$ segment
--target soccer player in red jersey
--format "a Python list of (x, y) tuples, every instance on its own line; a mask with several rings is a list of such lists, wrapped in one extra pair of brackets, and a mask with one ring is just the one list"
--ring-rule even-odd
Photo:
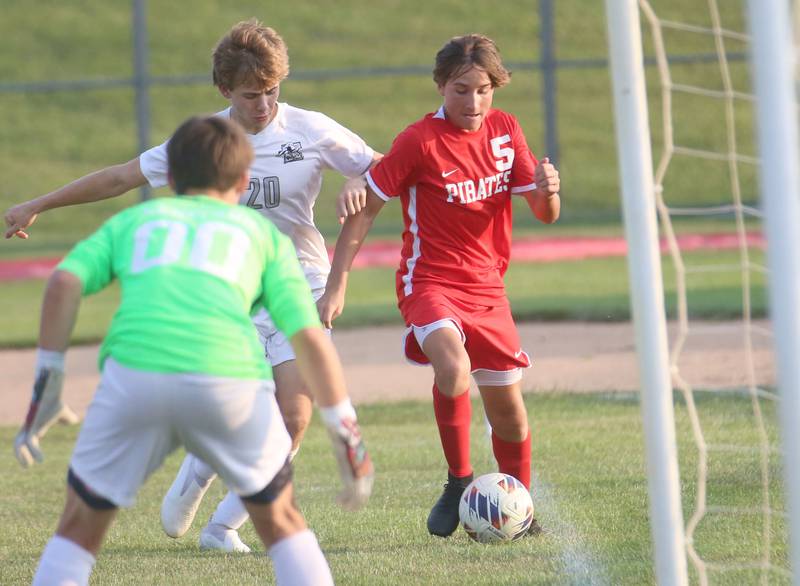
[(399, 196), (404, 216), (403, 243), (396, 284), (399, 307), (408, 328), (404, 341), (406, 358), (416, 364), (431, 364), (434, 371), (433, 405), (444, 454), (448, 464), (448, 480), (443, 494), (427, 517), (429, 533), (447, 537), (458, 527), (458, 500), (473, 476), (469, 443), (470, 420), (469, 375), (475, 378), (492, 431), (493, 449), (500, 471), (515, 476), (530, 489), (531, 438), (521, 391), (521, 369), (531, 366), (528, 355), (521, 347), (502, 279), (509, 263), (512, 216), (511, 196), (524, 197), (535, 216), (544, 223), (556, 222), (560, 212), (559, 174), (547, 158), (539, 161), (532, 155), (516, 117), (492, 108), (493, 92), (510, 81), (494, 41), (480, 34), (453, 38), (437, 54), (433, 77), (445, 104), (398, 134), (388, 154), (366, 174), (369, 188), (365, 206), (347, 219), (338, 240), (326, 291), (318, 303), (322, 320), (328, 327), (343, 309), (348, 274), (351, 264), (373, 221), (386, 201)]

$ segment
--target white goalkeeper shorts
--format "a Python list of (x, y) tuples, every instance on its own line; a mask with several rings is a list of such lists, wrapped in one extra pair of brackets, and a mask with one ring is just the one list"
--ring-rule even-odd
[(255, 494), (265, 488), (285, 463), (292, 444), (276, 403), (272, 381), (236, 379), (195, 374), (146, 372), (125, 367), (109, 357), (105, 363), (98, 388), (87, 412), (71, 461), (73, 471), (91, 491), (121, 507), (133, 506), (139, 488), (173, 450), (181, 445), (212, 467), (233, 491), (244, 496)]
[[(276, 328), (268, 312), (262, 308), (253, 318), (253, 322), (256, 327), (258, 333), (259, 339), (264, 347), (265, 357), (272, 366), (276, 366), (285, 362), (297, 359), (289, 341), (283, 333)], [(315, 301), (319, 299), (324, 293), (324, 288), (312, 289), (312, 294)], [(330, 336), (330, 330), (326, 329), (326, 333)]]

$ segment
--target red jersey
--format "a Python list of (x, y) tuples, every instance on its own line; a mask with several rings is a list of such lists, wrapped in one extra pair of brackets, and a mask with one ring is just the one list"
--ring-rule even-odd
[(398, 300), (414, 293), (415, 288), (431, 285), (445, 288), (456, 298), (477, 301), (505, 296), (503, 278), (509, 262), (512, 219), (511, 194), (535, 190), (534, 170), (538, 162), (529, 149), (516, 117), (499, 110), (490, 110), (477, 132), (467, 132), (448, 122), (441, 108), (406, 128), (397, 136), (390, 150), (367, 175), (367, 180), (374, 193), (385, 200), (399, 196), (403, 207), (404, 228), (401, 261), (396, 280)]

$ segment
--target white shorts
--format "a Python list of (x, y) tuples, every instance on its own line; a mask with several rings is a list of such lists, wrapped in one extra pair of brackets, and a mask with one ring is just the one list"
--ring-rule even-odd
[(235, 493), (247, 496), (257, 493), (267, 486), (286, 462), (291, 444), (274, 396), (274, 384), (268, 380), (250, 380), (181, 373), (154, 373), (130, 369), (109, 358), (105, 363), (98, 388), (89, 407), (72, 456), (71, 468), (91, 491), (121, 507), (133, 506), (139, 488), (173, 450), (181, 445), (211, 466)]
[[(276, 366), (284, 362), (297, 359), (289, 341), (283, 333), (276, 328), (268, 312), (262, 308), (253, 318), (253, 322), (256, 327), (258, 333), (259, 339), (264, 347), (265, 357), (272, 366)], [(324, 293), (324, 288), (312, 289), (312, 294), (315, 301), (319, 299)], [(330, 330), (326, 329), (326, 333), (330, 336)]]
[[(463, 344), (467, 338), (457, 323), (451, 318), (445, 318), (423, 326), (411, 325), (406, 331), (405, 336), (412, 332), (420, 348), (422, 348), (425, 340), (430, 334), (439, 329), (447, 328), (452, 329), (458, 333)], [(405, 345), (405, 337), (404, 338), (404, 347)]]

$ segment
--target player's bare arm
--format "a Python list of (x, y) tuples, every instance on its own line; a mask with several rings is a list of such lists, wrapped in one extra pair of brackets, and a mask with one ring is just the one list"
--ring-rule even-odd
[(327, 335), (320, 328), (306, 328), (297, 332), (291, 339), (291, 343), (297, 355), (297, 364), (302, 376), (320, 407), (329, 407), (339, 403), (347, 398), (347, 391), (345, 386), (342, 368), (335, 349)]
[(23, 424), (14, 441), (15, 454), (20, 464), (27, 467), (44, 459), (38, 443), (53, 423), (59, 419), (67, 408), (61, 398), (63, 383), (63, 359), (76, 319), (81, 300), (82, 284), (78, 277), (66, 271), (56, 270), (48, 281), (42, 306), (39, 345), (37, 352), (37, 363), (30, 407)]
[(63, 352), (67, 349), (80, 304), (83, 284), (77, 276), (67, 271), (57, 270), (49, 278), (46, 288), (42, 305), (39, 339), (39, 347), (48, 350)]
[(560, 177), (558, 171), (548, 158), (544, 158), (537, 166), (534, 172), (534, 178), (537, 188), (532, 191), (523, 194), (536, 218), (545, 223), (550, 224), (555, 222), (560, 214)]
[(319, 328), (304, 328), (290, 338), (300, 372), (320, 407), (320, 411), (333, 445), (344, 489), (338, 497), (339, 505), (348, 510), (356, 510), (364, 506), (370, 496), (373, 482), (374, 468), (362, 440), (355, 413), (346, 390), (341, 364), (333, 344), (325, 333)]
[(117, 196), (145, 184), (146, 180), (141, 171), (138, 157), (126, 163), (108, 167), (82, 177), (54, 191), (9, 208), (4, 215), (6, 227), (5, 238), (18, 237), (26, 240), (29, 236), (26, 230), (35, 222), (39, 213), (52, 209), (101, 200)]
[[(339, 223), (343, 224), (346, 218), (356, 214), (365, 207), (367, 195), (367, 184), (364, 174), (360, 176), (348, 179), (344, 184), (337, 198), (336, 205), (337, 215), (339, 219)], [(375, 152), (369, 168), (370, 170), (383, 156), (383, 154)]]
[(364, 206), (358, 214), (348, 216), (337, 240), (331, 267), (324, 293), (317, 302), (317, 306), (322, 323), (328, 328), (332, 328), (332, 323), (343, 311), (346, 290), (349, 273), (354, 258), (364, 241), (372, 225), (375, 218), (383, 207), (384, 201), (367, 188), (366, 201)]

